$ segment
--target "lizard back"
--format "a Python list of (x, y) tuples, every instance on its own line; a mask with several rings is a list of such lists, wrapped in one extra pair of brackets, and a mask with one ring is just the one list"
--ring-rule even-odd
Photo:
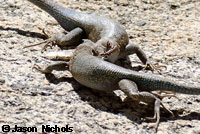
[(36, 5), (48, 13), (57, 20), (61, 27), (65, 29), (66, 31), (70, 31), (78, 27), (82, 28), (85, 32), (86, 34), (86, 38), (90, 39), (91, 41), (96, 42), (102, 38), (111, 38), (116, 39), (116, 40), (121, 46), (128, 44), (128, 36), (126, 32), (121, 26), (119, 23), (109, 18), (102, 16), (98, 16), (94, 14), (89, 14), (83, 13), (70, 9), (64, 7), (56, 4), (54, 3), (50, 0), (27, 0)]
[(78, 46), (74, 56), (73, 57), (70, 61), (70, 71), (75, 79), (80, 83), (90, 88), (91, 88), (104, 91), (117, 90), (118, 86), (118, 82), (123, 79), (127, 79), (131, 80), (137, 84), (139, 90), (142, 91), (147, 91), (158, 90), (169, 91), (187, 94), (193, 94), (195, 95), (200, 94), (200, 89), (199, 87), (186, 84), (178, 83), (176, 81), (162, 77), (157, 75), (149, 74), (133, 71), (129, 69), (124, 68), (103, 60), (94, 56), (92, 56), (92, 50), (88, 47), (81, 49), (82, 45)]

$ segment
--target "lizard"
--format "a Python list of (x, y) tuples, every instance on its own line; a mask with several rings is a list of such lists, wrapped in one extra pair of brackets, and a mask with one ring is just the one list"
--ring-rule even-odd
[(53, 70), (65, 70), (69, 69), (74, 79), (83, 85), (89, 88), (109, 93), (115, 90), (119, 89), (123, 92), (129, 97), (133, 100), (142, 101), (146, 103), (154, 103), (154, 115), (152, 119), (156, 119), (154, 126), (157, 130), (159, 124), (160, 118), (160, 105), (167, 110), (173, 115), (171, 111), (165, 108), (159, 97), (150, 92), (158, 90), (161, 91), (168, 91), (186, 94), (196, 95), (200, 95), (200, 87), (187, 84), (179, 83), (172, 79), (166, 78), (153, 74), (148, 74), (127, 69), (107, 61), (103, 60), (97, 56), (94, 56), (93, 50), (94, 46), (92, 42), (86, 40), (77, 47), (72, 57), (69, 62), (60, 62), (49, 66), (43, 69), (38, 66), (33, 67), (43, 73), (52, 73)]
[[(102, 54), (102, 57), (106, 57), (105, 59), (115, 64), (118, 59), (122, 59), (131, 54), (136, 54), (144, 65), (146, 65), (152, 69), (151, 63), (149, 64), (147, 56), (139, 46), (130, 42), (129, 41), (128, 35), (124, 28), (116, 21), (107, 17), (103, 16), (99, 16), (95, 14), (89, 14), (80, 12), (70, 9), (64, 7), (60, 5), (54, 3), (50, 0), (27, 0), (34, 4), (48, 13), (55, 18), (61, 27), (68, 32), (67, 34), (61, 33), (55, 35), (50, 38), (46, 41), (48, 43), (53, 41), (60, 46), (77, 45), (81, 43), (83, 39), (88, 39), (95, 43), (97, 47), (94, 48), (97, 56), (98, 55)], [(29, 47), (28, 45), (24, 48)]]

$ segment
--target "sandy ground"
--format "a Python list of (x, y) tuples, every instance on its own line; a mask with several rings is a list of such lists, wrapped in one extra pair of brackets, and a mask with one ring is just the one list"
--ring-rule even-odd
[[(44, 75), (32, 69), (33, 64), (46, 65), (52, 62), (41, 57), (41, 51), (42, 46), (39, 46), (27, 49), (23, 49), (24, 46), (40, 42), (45, 38), (40, 29), (45, 27), (49, 34), (53, 34), (64, 30), (58, 25), (54, 26), (46, 26), (47, 23), (55, 23), (56, 21), (48, 14), (27, 1), (19, 0), (0, 0), (0, 69), (0, 133), (3, 133), (2, 125), (8, 125), (12, 128), (16, 125), (26, 127), (37, 127), (38, 133), (42, 133), (42, 125), (46, 125), (64, 127), (73, 127), (73, 133), (99, 133), (112, 134), (116, 133), (125, 134), (136, 133), (134, 134), (156, 133), (154, 129), (150, 128), (151, 122), (145, 120), (145, 117), (153, 116), (153, 107), (147, 105), (131, 102), (123, 103), (119, 97), (96, 93), (87, 88), (83, 88), (70, 79), (70, 72), (55, 72), (56, 76), (61, 78), (57, 81), (48, 81)], [(120, 22), (127, 31), (132, 43), (139, 44), (149, 57), (152, 63), (157, 63), (167, 66), (167, 70), (161, 70), (162, 75), (192, 84), (198, 84), (200, 80), (200, 2), (197, 0), (167, 0), (164, 2), (161, 0), (109, 0), (66, 0), (54, 0), (67, 7), (87, 13), (94, 13), (108, 16)], [(172, 134), (176, 133), (183, 134), (185, 133), (200, 134), (200, 96), (176, 94), (179, 99), (173, 98), (163, 98), (163, 104), (175, 113), (175, 118), (161, 108), (161, 121), (157, 133), (160, 134)], [(132, 54), (131, 59), (133, 66), (141, 64), (136, 56)], [(151, 71), (144, 71), (148, 73), (152, 73)], [(155, 70), (153, 73), (158, 74)]]

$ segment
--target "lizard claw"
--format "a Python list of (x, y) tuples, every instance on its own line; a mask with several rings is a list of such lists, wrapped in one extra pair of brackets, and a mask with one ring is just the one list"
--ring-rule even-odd
[(145, 117), (146, 120), (148, 120), (152, 121), (156, 120), (156, 117)]
[(42, 69), (39, 65), (35, 64), (34, 64), (32, 68), (32, 70), (35, 69), (40, 72), (43, 73), (48, 73), (46, 71)]
[[(45, 32), (45, 28), (41, 28), (42, 32), (47, 39), (49, 38), (49, 35)], [(47, 25), (47, 24), (46, 23), (46, 25)]]
[[(156, 95), (155, 96), (161, 99), (165, 98), (166, 97), (174, 97), (178, 99), (178, 98), (174, 93), (164, 92), (159, 91), (161, 92), (156, 93), (158, 92), (152, 94)], [(165, 94), (162, 94), (163, 93)]]
[(160, 120), (160, 105), (174, 117), (174, 116), (173, 112), (164, 106), (160, 99), (157, 98), (155, 101), (154, 110), (154, 116), (152, 117), (146, 117), (147, 120), (156, 120), (156, 122), (152, 125), (150, 126), (153, 127), (154, 127), (157, 131)]
[[(153, 123), (150, 125), (148, 126), (151, 128), (155, 128), (156, 132), (157, 130), (159, 125), (159, 121), (158, 121), (154, 123)], [(156, 120), (156, 116), (152, 117), (146, 117), (144, 118), (151, 121), (155, 121)]]
[(49, 46), (52, 50), (52, 48), (55, 44), (53, 40), (53, 38), (50, 38), (46, 43), (44, 47), (42, 48), (41, 52), (44, 53), (42, 52), (46, 51), (46, 50)]
[(165, 68), (166, 71), (167, 67), (168, 66), (162, 65), (157, 64), (159, 63), (154, 64), (154, 65), (150, 63), (147, 63), (146, 66), (146, 68), (150, 69), (152, 71), (156, 70), (161, 71), (162, 69), (160, 68)]
[[(55, 43), (53, 42), (53, 38), (50, 38), (50, 39), (43, 41), (39, 43), (25, 46), (22, 48), (27, 48), (36, 46), (40, 45), (44, 43), (46, 43), (46, 45), (42, 48), (41, 52), (44, 53), (42, 52), (46, 51), (47, 46), (48, 47), (52, 48), (52, 45), (53, 47)], [(53, 43), (50, 45), (48, 44)]]
[(22, 48), (27, 48), (36, 46), (46, 43), (44, 47), (42, 48), (41, 52), (44, 53), (42, 52), (46, 51), (47, 47), (48, 47), (52, 48), (55, 44), (55, 37), (54, 36), (52, 37), (48, 37), (50, 36), (46, 33), (44, 28), (43, 27), (42, 32), (47, 39), (48, 40), (43, 41), (39, 43), (34, 44), (25, 46)]
[(174, 113), (163, 105), (162, 101), (161, 103), (162, 107), (174, 117), (175, 117)]
[[(42, 48), (41, 52), (44, 53), (42, 52), (46, 51), (47, 47), (50, 47), (52, 50), (52, 48), (55, 44), (55, 37), (54, 36), (50, 37), (49, 36), (45, 31), (44, 27), (42, 30), (42, 31), (46, 38), (49, 39), (44, 43), (46, 43), (44, 47)], [(46, 25), (50, 25), (48, 24), (50, 23), (46, 24)]]
[(153, 71), (156, 70), (154, 65), (150, 63), (148, 63), (145, 65), (145, 69)]

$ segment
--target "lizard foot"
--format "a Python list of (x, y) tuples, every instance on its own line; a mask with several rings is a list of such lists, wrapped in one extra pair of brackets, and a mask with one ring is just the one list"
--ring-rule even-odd
[(50, 65), (49, 65), (44, 69), (43, 69), (39, 66), (35, 64), (33, 65), (32, 69), (35, 69), (42, 73), (48, 74), (52, 73), (53, 70), (62, 71), (68, 70), (69, 68), (69, 62), (63, 61), (59, 62), (61, 61), (57, 62), (56, 62)]
[[(41, 51), (43, 54), (44, 50), (45, 52), (46, 50), (49, 46), (52, 50), (52, 47), (56, 45), (56, 37), (57, 39), (56, 35), (55, 35), (51, 37), (46, 33), (44, 28), (43, 27), (42, 32), (45, 36), (47, 39), (47, 40), (42, 43), (46, 43), (45, 44)], [(51, 24), (46, 24), (49, 25)], [(41, 42), (40, 44), (42, 44)]]
[[(167, 109), (161, 101), (160, 104), (167, 112), (169, 112), (174, 118), (174, 113), (170, 110), (168, 108)], [(145, 117), (145, 119), (153, 121), (154, 120), (156, 120), (156, 111), (153, 117)], [(156, 109), (156, 108), (155, 107), (155, 109)]]
[(45, 43), (45, 45), (42, 49), (41, 52), (42, 52), (46, 51), (47, 47), (48, 47), (52, 48), (56, 43), (56, 37), (55, 36), (49, 37), (49, 36), (45, 31), (45, 29), (42, 29), (42, 31), (44, 35), (47, 39), (47, 40), (34, 44), (25, 46), (22, 48), (27, 48), (37, 46)]
[(144, 65), (142, 65), (134, 66), (134, 68), (142, 69), (147, 70), (151, 70), (152, 72), (156, 70), (160, 73), (162, 73), (159, 71), (163, 70), (160, 68), (165, 68), (165, 71), (167, 67), (164, 65), (158, 65), (154, 64), (154, 65), (148, 62)]
[[(164, 92), (153, 93), (155, 92), (151, 93), (153, 94), (157, 97), (161, 99), (165, 98), (166, 97), (174, 97), (178, 99), (178, 98), (174, 93)], [(164, 93), (164, 94), (163, 95), (163, 93)]]
[(102, 57), (104, 55), (109, 55), (113, 53), (114, 52), (119, 50), (119, 47), (116, 45), (112, 45), (112, 44), (108, 42), (107, 44), (107, 48), (106, 53), (105, 51), (102, 55), (101, 53)]
[(148, 70), (155, 71), (155, 70), (162, 71), (161, 67), (162, 68), (165, 68), (166, 71), (167, 67), (168, 66), (162, 65), (158, 65), (158, 63), (154, 64), (154, 65), (150, 63), (147, 62), (144, 68)]
[(32, 68), (32, 69), (36, 69), (38, 71), (42, 73), (50, 73), (46, 70), (41, 68), (39, 65), (35, 64), (34, 64)]
[(145, 92), (139, 92), (138, 88), (137, 87), (136, 83), (133, 82), (133, 81), (126, 79), (122, 79), (118, 84), (120, 89), (128, 96), (133, 100), (141, 101), (146, 103), (149, 104), (154, 103), (154, 116), (152, 117), (146, 117), (146, 119), (152, 120), (156, 120), (155, 124), (154, 125), (154, 126), (157, 130), (160, 120), (160, 106), (161, 106), (167, 111), (174, 116), (173, 112), (166, 108), (163, 104), (160, 99), (153, 94), (149, 92), (143, 91)]
[(118, 58), (120, 52), (120, 48), (119, 44), (115, 41), (110, 39), (103, 39), (99, 41), (96, 44), (95, 51), (94, 49), (95, 53), (97, 53), (98, 56), (101, 56), (102, 59), (109, 61), (114, 63)]
[(151, 125), (149, 126), (152, 127), (156, 129), (156, 131), (157, 131), (159, 123), (160, 123), (160, 105), (168, 112), (174, 117), (174, 116), (173, 112), (164, 106), (160, 99), (156, 98), (154, 108), (154, 116), (152, 117), (146, 117), (147, 120), (152, 120), (150, 121), (155, 120), (157, 121), (153, 124)]

